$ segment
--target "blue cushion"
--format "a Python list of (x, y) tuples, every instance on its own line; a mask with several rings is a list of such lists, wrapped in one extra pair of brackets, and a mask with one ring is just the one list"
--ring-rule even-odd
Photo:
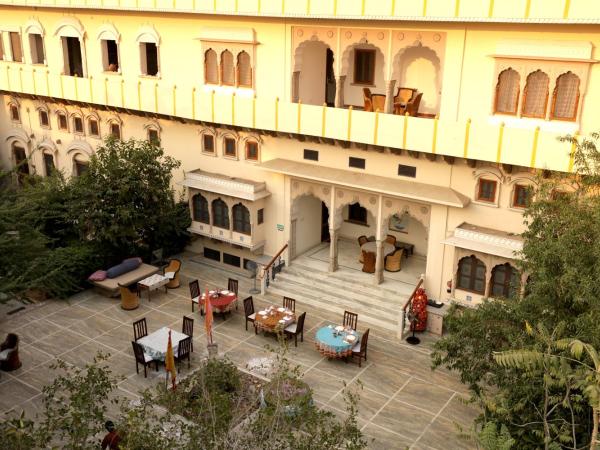
[(127, 273), (138, 268), (142, 263), (138, 260), (130, 259), (124, 261), (120, 264), (117, 265), (110, 268), (106, 271), (107, 278), (114, 278), (118, 277), (123, 274)]

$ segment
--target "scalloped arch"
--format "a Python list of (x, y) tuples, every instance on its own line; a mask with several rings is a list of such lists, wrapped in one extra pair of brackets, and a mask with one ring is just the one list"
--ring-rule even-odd
[(81, 39), (85, 39), (85, 30), (83, 26), (79, 20), (73, 17), (65, 17), (59, 21), (55, 29), (54, 35), (57, 36), (72, 37), (76, 37)]
[(24, 29), (26, 34), (34, 33), (35, 34), (40, 34), (41, 36), (45, 36), (45, 30), (41, 23), (36, 19), (30, 19), (25, 25)]
[(97, 40), (115, 40), (117, 43), (120, 42), (121, 36), (116, 27), (111, 23), (106, 23), (101, 26), (97, 34)]
[(145, 25), (140, 28), (136, 37), (136, 42), (141, 43), (153, 43), (160, 46), (160, 36), (154, 27), (150, 25)]
[(83, 140), (74, 140), (67, 146), (66, 151), (67, 155), (78, 152), (81, 152), (85, 154), (89, 157), (93, 156), (94, 150), (91, 145), (87, 142)]

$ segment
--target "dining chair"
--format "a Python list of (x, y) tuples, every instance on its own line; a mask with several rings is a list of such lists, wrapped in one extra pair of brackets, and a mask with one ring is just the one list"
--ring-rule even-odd
[[(177, 364), (183, 360), (187, 359), (188, 365), (189, 370), (191, 363), (190, 355), (192, 343), (192, 338), (193, 337), (189, 336), (178, 342), (178, 347), (177, 354), (175, 357)], [(179, 374), (179, 365), (177, 368)]]
[(373, 111), (372, 98), (372, 94), (369, 88), (363, 88), (364, 112), (371, 112)]
[(295, 312), (295, 299), (288, 297), (283, 296), (283, 307), (288, 309), (292, 311), (293, 312)]
[(396, 241), (396, 237), (388, 234), (386, 237), (385, 242), (386, 242), (392, 245), (395, 245)]
[(343, 322), (343, 326), (350, 326), (353, 330), (357, 330), (357, 326), (358, 314), (354, 313), (351, 312), (346, 310), (345, 312), (344, 310)]
[[(247, 325), (248, 327), (248, 322), (250, 322), (254, 323), (256, 316), (254, 309), (253, 300), (253, 298), (254, 297), (250, 296), (243, 300), (244, 308), (245, 319), (246, 319), (245, 325), (246, 331), (248, 330)], [(255, 326), (255, 334), (257, 334), (257, 331)]]
[(411, 116), (417, 116), (420, 105), (422, 99), (423, 93), (418, 93), (407, 105), (406, 109), (406, 113), (410, 115)]
[(155, 360), (150, 356), (144, 352), (143, 348), (138, 342), (132, 341), (132, 345), (135, 357), (136, 363), (136, 373), (139, 374), (139, 364), (142, 364), (144, 368), (144, 375), (147, 379), (147, 367), (154, 362), (155, 364), (156, 371), (158, 371), (158, 361)]
[(408, 103), (414, 98), (417, 89), (411, 88), (399, 87), (396, 95), (393, 99), (394, 107), (394, 115), (404, 115), (406, 111)]
[(147, 336), (147, 334), (148, 336), (146, 319), (144, 318), (143, 318), (134, 322), (133, 321), (134, 334), (134, 338), (136, 342), (141, 338)]
[[(194, 320), (191, 318), (184, 316), (183, 318), (182, 333), (185, 335), (193, 338), (193, 334)], [(192, 340), (191, 346), (191, 350), (193, 353), (193, 342)]]
[(235, 293), (236, 297), (236, 302), (235, 300), (236, 307), (236, 311), (238, 308), (238, 302), (237, 298), (238, 294), (238, 287), (239, 283), (238, 280), (229, 278), (228, 281), (228, 290)]
[(192, 312), (194, 312), (194, 305), (196, 304), (200, 305), (200, 291), (199, 282), (197, 279), (192, 281), (189, 284), (190, 295), (192, 306)]
[(373, 273), (375, 272), (376, 262), (376, 255), (374, 252), (370, 252), (362, 250), (362, 259), (363, 264), (362, 271), (368, 273)]
[(367, 360), (367, 347), (368, 343), (369, 329), (366, 329), (361, 338), (359, 343), (355, 344), (355, 345), (352, 349), (352, 353), (351, 355), (353, 359), (358, 357), (358, 364), (360, 368), (363, 357), (366, 362)]
[(284, 330), (285, 336), (294, 336), (295, 346), (297, 348), (297, 338), (299, 334), (302, 342), (303, 342), (303, 331), (306, 314), (304, 311), (298, 318), (296, 322), (287, 326)]

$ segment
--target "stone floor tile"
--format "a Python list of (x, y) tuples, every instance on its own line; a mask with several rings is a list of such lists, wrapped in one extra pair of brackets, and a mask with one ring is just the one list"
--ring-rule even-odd
[(46, 337), (63, 329), (59, 326), (45, 319), (40, 319), (31, 322), (13, 331), (19, 335), (21, 345), (22, 344), (31, 344), (41, 339), (45, 339)]
[(454, 393), (444, 388), (437, 385), (412, 378), (400, 391), (395, 398), (396, 399), (425, 410), (433, 414), (438, 414), (454, 394)]
[(18, 375), (17, 379), (41, 391), (43, 387), (50, 385), (56, 377), (64, 373), (64, 371), (60, 369), (54, 369), (50, 368), (58, 361), (56, 359), (52, 359), (33, 369)]
[(40, 394), (40, 390), (27, 385), (15, 378), (12, 378), (1, 384), (0, 385), (0, 411), (6, 411), (11, 409), (28, 401), (34, 397)]
[(19, 376), (23, 373), (32, 370), (41, 365), (47, 366), (48, 361), (54, 359), (51, 355), (41, 350), (34, 345), (19, 346), (19, 357), (22, 364), (20, 368), (10, 373), (15, 376)]
[(20, 418), (23, 412), (27, 419), (34, 419), (39, 416), (42, 417), (44, 412), (43, 399), (43, 394), (38, 394), (38, 395), (27, 401), (14, 406), (14, 407), (4, 413), (4, 417), (0, 417), (0, 419), (16, 419)]
[(357, 378), (363, 383), (364, 387), (388, 396), (390, 397), (396, 393), (410, 378), (410, 376), (386, 366), (373, 362), (373, 363), (362, 372), (361, 372)]
[(418, 441), (419, 444), (426, 445), (432, 448), (442, 450), (447, 449), (464, 450), (468, 450), (477, 448), (474, 442), (463, 436), (460, 430), (450, 421), (439, 416), (427, 429), (423, 435)]
[[(358, 405), (359, 418), (363, 419), (367, 421), (371, 420), (374, 416), (384, 405), (389, 399), (389, 397), (371, 390), (364, 388), (360, 389), (355, 381), (347, 387), (350, 389), (354, 389), (360, 397)], [(332, 406), (339, 410), (346, 410), (346, 405), (344, 399), (343, 392), (341, 392), (336, 395), (334, 399), (329, 402), (328, 405)]]
[(112, 355), (111, 349), (98, 342), (93, 340), (89, 340), (60, 356), (61, 359), (70, 364), (82, 367), (93, 362), (95, 357), (101, 352), (105, 355)]
[(145, 305), (140, 305), (137, 309), (131, 310), (125, 310), (121, 308), (119, 304), (107, 309), (102, 313), (106, 316), (116, 320), (124, 324), (131, 325), (134, 321), (138, 320), (148, 314), (152, 309)]
[(116, 351), (126, 351), (132, 347), (130, 342), (134, 340), (133, 327), (131, 323), (127, 325), (123, 324), (106, 332), (103, 334), (94, 338), (94, 340)]
[(67, 330), (63, 330), (35, 343), (35, 347), (49, 354), (58, 356), (71, 350), (75, 347), (79, 345), (87, 339), (80, 335)]
[(100, 313), (86, 319), (73, 322), (69, 328), (70, 331), (76, 332), (89, 338), (95, 338), (111, 330), (121, 326), (121, 323)]
[(372, 363), (362, 361), (362, 367), (360, 367), (350, 359), (347, 361), (340, 359), (334, 359), (324, 358), (314, 367), (316, 368), (336, 376), (348, 382), (352, 381), (356, 376), (360, 377), (360, 374), (367, 370)]
[(80, 306), (76, 305), (63, 309), (52, 314), (46, 318), (53, 323), (66, 328), (70, 328), (76, 320), (81, 320), (86, 319), (94, 315), (94, 312)]
[(368, 442), (368, 450), (408, 450), (414, 441), (412, 439), (389, 430), (372, 424), (368, 424), (362, 430)]
[(316, 369), (312, 369), (303, 374), (303, 379), (312, 389), (314, 394), (314, 398), (324, 403), (328, 403), (343, 387), (343, 380), (340, 379), (326, 372)]
[(395, 431), (412, 439), (417, 439), (420, 435), (430, 423), (434, 417), (434, 415), (411, 406), (394, 399), (393, 399), (371, 420), (376, 424), (385, 428)]
[(187, 301), (180, 298), (172, 298), (171, 300), (161, 305), (157, 308), (158, 310), (172, 315), (176, 317), (180, 317), (187, 316), (196, 319), (200, 319), (200, 314), (196, 311), (192, 314), (191, 307), (191, 303), (188, 298)]
[(469, 428), (472, 426), (473, 422), (478, 416), (480, 412), (479, 408), (475, 405), (467, 402), (468, 397), (466, 397), (456, 394), (451, 400), (441, 413), (440, 416), (465, 428)]
[(115, 298), (98, 295), (94, 295), (76, 304), (92, 311), (95, 313), (99, 313), (104, 311), (113, 306), (120, 304), (120, 298)]

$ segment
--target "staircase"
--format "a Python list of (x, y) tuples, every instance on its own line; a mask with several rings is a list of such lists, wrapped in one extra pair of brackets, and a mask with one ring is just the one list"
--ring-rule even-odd
[(342, 317), (345, 309), (359, 314), (361, 322), (396, 333), (399, 329), (399, 320), (401, 316), (403, 307), (416, 286), (398, 281), (384, 283), (378, 286), (374, 285), (372, 275), (349, 269), (341, 269), (332, 273), (328, 272), (322, 264), (313, 263), (310, 259), (301, 257), (295, 260), (280, 273), (276, 277), (271, 283), (268, 290), (269, 294), (293, 297), (300, 303), (304, 303), (318, 309), (326, 310)]

